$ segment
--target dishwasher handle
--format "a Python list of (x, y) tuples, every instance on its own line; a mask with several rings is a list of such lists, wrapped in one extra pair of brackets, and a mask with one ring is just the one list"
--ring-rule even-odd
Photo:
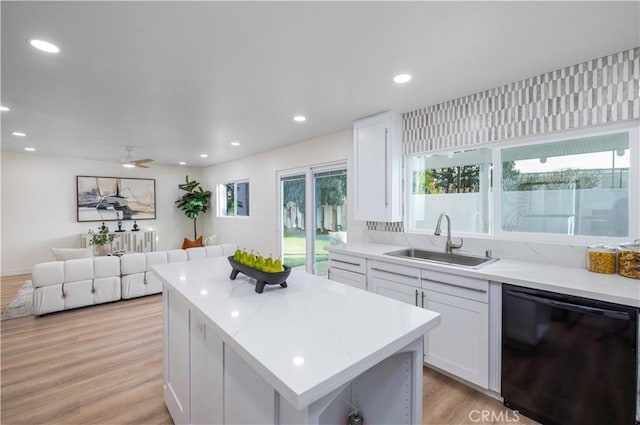
[(562, 309), (576, 312), (603, 316), (614, 319), (628, 321), (630, 317), (629, 313), (622, 311), (618, 311), (587, 306), (560, 301), (512, 290), (507, 290), (507, 294), (514, 297)]

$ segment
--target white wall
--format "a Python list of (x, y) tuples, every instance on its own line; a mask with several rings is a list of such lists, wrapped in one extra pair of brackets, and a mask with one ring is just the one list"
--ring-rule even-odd
[[(193, 238), (193, 222), (185, 217), (173, 202), (183, 193), (176, 187), (184, 181), (185, 175), (202, 182), (202, 169), (188, 167), (151, 165), (148, 169), (126, 169), (115, 163), (85, 160), (77, 158), (3, 152), (1, 160), (1, 213), (1, 275), (30, 273), (33, 265), (40, 262), (54, 260), (50, 247), (81, 247), (80, 234), (97, 227), (102, 223), (91, 222), (77, 223), (76, 218), (76, 175), (152, 178), (156, 179), (156, 220), (137, 221), (141, 229), (154, 228), (157, 232), (157, 250), (180, 248), (184, 237)], [(201, 230), (203, 218), (212, 213), (208, 212), (197, 221)], [(116, 221), (107, 223), (114, 231), (117, 227)], [(125, 221), (123, 228), (130, 229), (133, 223)]]
[[(352, 130), (345, 130), (242, 159), (212, 166), (203, 170), (203, 183), (212, 190), (219, 184), (231, 181), (248, 179), (250, 183), (250, 216), (245, 218), (217, 217), (215, 211), (207, 215), (205, 222), (205, 234), (218, 233), (220, 243), (235, 243), (240, 247), (258, 251), (265, 254), (281, 255), (279, 248), (280, 229), (278, 227), (278, 216), (281, 210), (278, 199), (278, 190), (277, 172), (279, 171), (343, 160), (347, 160), (348, 168), (348, 201), (354, 192), (351, 166), (353, 153), (353, 141)], [(353, 208), (350, 202), (348, 206), (348, 233), (349, 241), (361, 241), (366, 227), (365, 222), (353, 222)]]

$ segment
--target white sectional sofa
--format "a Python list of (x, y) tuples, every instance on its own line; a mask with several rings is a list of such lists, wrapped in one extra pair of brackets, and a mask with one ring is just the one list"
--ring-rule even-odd
[(207, 258), (233, 255), (236, 247), (233, 243), (186, 249), (125, 254), (120, 257), (112, 256), (87, 258), (41, 263), (33, 266), (32, 279), (34, 291), (32, 308), (33, 314), (38, 315), (80, 307), (155, 294), (162, 292), (162, 283), (151, 273), (151, 265), (200, 260)]

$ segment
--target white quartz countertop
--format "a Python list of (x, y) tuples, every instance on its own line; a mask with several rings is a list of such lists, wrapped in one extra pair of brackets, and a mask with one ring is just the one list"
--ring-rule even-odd
[(350, 381), (371, 367), (422, 336), (441, 322), (439, 314), (293, 269), (287, 281), (288, 287), (283, 289), (278, 285), (266, 285), (262, 294), (256, 293), (253, 281), (241, 274), (234, 280), (230, 280), (231, 267), (225, 257), (196, 261), (152, 266), (153, 270), (163, 282), (183, 297), (239, 356), (250, 364), (258, 373), (296, 408), (303, 408)]
[(381, 260), (398, 264), (416, 266), (426, 270), (432, 270), (479, 278), (531, 288), (550, 291), (636, 307), (640, 307), (640, 280), (623, 277), (616, 274), (599, 274), (583, 269), (529, 262), (501, 259), (478, 269), (472, 269), (389, 256), (384, 253), (408, 247), (370, 243), (351, 243), (341, 246), (333, 246), (327, 247), (327, 251), (367, 258)]

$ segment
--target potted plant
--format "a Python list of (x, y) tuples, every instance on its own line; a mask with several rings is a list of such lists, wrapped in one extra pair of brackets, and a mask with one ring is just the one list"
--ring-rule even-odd
[(88, 233), (90, 237), (89, 241), (90, 245), (95, 246), (96, 252), (100, 255), (106, 255), (111, 247), (112, 242), (119, 236), (115, 232), (110, 232), (108, 228), (103, 226), (96, 232), (89, 230)]
[(200, 186), (200, 183), (194, 180), (190, 182), (188, 175), (186, 177), (186, 183), (178, 185), (180, 189), (185, 191), (186, 193), (177, 200), (175, 202), (178, 208), (182, 209), (185, 215), (189, 218), (193, 220), (194, 232), (194, 240), (197, 239), (196, 221), (197, 217), (200, 213), (204, 213), (208, 210), (210, 199), (212, 194), (211, 191), (205, 190)]

